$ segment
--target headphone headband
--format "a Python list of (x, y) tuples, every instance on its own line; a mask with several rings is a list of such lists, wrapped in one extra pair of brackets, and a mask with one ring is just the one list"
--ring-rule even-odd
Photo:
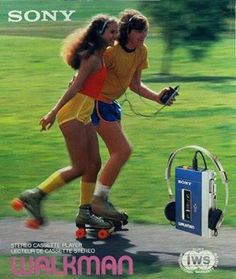
[(220, 175), (222, 183), (223, 183), (225, 190), (225, 203), (223, 212), (225, 212), (225, 210), (228, 204), (229, 195), (228, 186), (228, 180), (226, 172), (225, 172), (221, 163), (217, 157), (204, 148), (196, 145), (190, 145), (178, 149), (171, 153), (169, 156), (165, 173), (165, 178), (167, 182), (168, 192), (171, 199), (173, 199), (173, 193), (171, 187), (171, 180), (170, 182), (171, 174), (171, 167), (174, 159), (177, 153), (183, 150), (188, 149), (193, 149), (199, 151), (200, 151), (208, 157), (212, 162), (218, 171)]
[(101, 29), (100, 31), (99, 29), (99, 33), (102, 34), (104, 33), (105, 29), (107, 26), (107, 25), (110, 21), (110, 19), (106, 19), (108, 20), (104, 21), (103, 25)]

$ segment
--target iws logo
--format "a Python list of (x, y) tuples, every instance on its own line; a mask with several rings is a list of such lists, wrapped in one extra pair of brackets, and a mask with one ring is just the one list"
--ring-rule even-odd
[(216, 266), (217, 268), (218, 261), (218, 257), (216, 253), (213, 253), (209, 251), (202, 248), (197, 248), (199, 249), (193, 249), (184, 253), (181, 254), (179, 258), (179, 264), (182, 269), (183, 270), (188, 273), (206, 273), (212, 271)]

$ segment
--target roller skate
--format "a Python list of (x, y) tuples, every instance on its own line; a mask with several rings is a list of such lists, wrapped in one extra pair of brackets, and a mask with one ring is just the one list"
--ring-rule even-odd
[(113, 231), (115, 231), (115, 228), (112, 222), (103, 219), (103, 218), (99, 217), (94, 214), (93, 213), (90, 205), (84, 205), (80, 206), (79, 211), (76, 217), (75, 223), (78, 228), (75, 234), (77, 240), (85, 238), (88, 231), (90, 232), (94, 232), (96, 233), (98, 238), (101, 239), (105, 239), (110, 236)]
[(28, 219), (26, 222), (26, 226), (29, 228), (33, 229), (37, 229), (44, 224), (45, 224), (45, 219), (42, 215), (41, 210), (41, 202), (43, 198), (44, 198), (46, 194), (41, 191), (40, 189), (36, 188), (33, 189), (24, 191), (20, 196), (19, 198), (14, 198), (16, 199), (12, 200), (11, 205), (14, 210), (19, 211), (25, 208), (27, 211), (33, 218)]
[(114, 224), (117, 231), (123, 229), (121, 228), (127, 224), (128, 224), (128, 216), (126, 213), (118, 211), (111, 202), (109, 202), (107, 198), (105, 198), (98, 196), (94, 196), (92, 204), (92, 210), (97, 216), (101, 216), (103, 219), (111, 221)]

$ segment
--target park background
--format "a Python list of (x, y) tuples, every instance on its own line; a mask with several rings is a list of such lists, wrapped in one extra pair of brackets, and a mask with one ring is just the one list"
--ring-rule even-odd
[[(74, 72), (63, 62), (60, 56), (62, 41), (72, 30), (86, 25), (91, 17), (98, 13), (107, 13), (118, 16), (119, 12), (126, 8), (140, 9), (150, 20), (150, 32), (146, 41), (149, 51), (149, 68), (143, 72), (143, 81), (152, 89), (158, 91), (163, 87), (180, 85), (180, 93), (173, 107), (167, 107), (155, 116), (145, 118), (135, 115), (125, 101), (123, 105), (123, 127), (133, 147), (133, 154), (120, 175), (113, 189), (111, 199), (114, 204), (128, 213), (130, 222), (153, 224), (168, 224), (163, 213), (168, 197), (164, 174), (168, 157), (171, 152), (181, 147), (194, 144), (202, 146), (218, 156), (229, 177), (230, 198), (224, 223), (225, 226), (236, 227), (236, 191), (234, 186), (236, 182), (235, 162), (236, 144), (235, 129), (236, 95), (235, 62), (236, 58), (235, 39), (235, 1), (229, 1), (213, 1), (216, 5), (210, 5), (208, 0), (202, 6), (196, 1), (175, 0), (175, 5), (170, 0), (152, 1), (59, 0), (55, 1), (3, 0), (0, 4), (0, 40), (1, 64), (0, 71), (1, 119), (1, 139), (0, 146), (1, 156), (0, 199), (1, 203), (0, 218), (12, 216), (25, 218), (25, 213), (15, 213), (9, 206), (11, 200), (24, 190), (36, 186), (53, 172), (69, 164), (67, 153), (62, 136), (56, 124), (47, 133), (41, 133), (38, 124), (39, 120), (55, 103), (63, 93)], [(52, 194), (46, 201), (45, 208), (47, 218), (55, 220), (68, 220), (73, 222), (79, 203), (79, 179)], [(56, 22), (8, 22), (8, 12), (12, 10), (49, 10), (76, 10), (71, 22), (64, 22), (62, 17)], [(158, 105), (142, 99), (128, 90), (127, 97), (132, 104), (135, 111), (150, 115), (156, 112)], [(179, 155), (174, 165), (191, 164), (193, 152), (187, 151)], [(221, 210), (224, 206), (224, 189), (218, 176), (218, 205)], [(101, 155), (104, 163), (108, 155), (104, 144), (100, 142)], [(172, 272), (171, 267), (162, 272), (161, 278), (168, 278), (168, 272)], [(160, 278), (155, 274), (151, 274), (147, 271), (146, 278)], [(194, 16), (194, 11), (205, 11), (201, 16)], [(186, 14), (189, 15), (188, 24), (177, 24), (186, 20)], [(170, 43), (171, 51), (168, 52), (166, 41)], [(185, 274), (176, 269), (182, 279)], [(217, 10), (219, 2), (223, 5)], [(183, 3), (189, 2), (189, 8)], [(209, 26), (208, 32), (203, 26)], [(209, 16), (214, 13), (215, 19)], [(214, 167), (208, 162), (209, 168)]]

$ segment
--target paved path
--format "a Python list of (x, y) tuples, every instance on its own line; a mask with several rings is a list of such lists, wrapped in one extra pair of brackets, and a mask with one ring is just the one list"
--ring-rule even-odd
[[(228, 268), (232, 268), (236, 270), (236, 228), (222, 227), (218, 236), (208, 239), (204, 238), (176, 230), (174, 227), (166, 225), (155, 225), (133, 224), (128, 224), (127, 229), (123, 231), (114, 233), (110, 238), (105, 241), (100, 241), (91, 237), (81, 242), (84, 249), (96, 249), (96, 255), (102, 257), (108, 255), (119, 257), (125, 255), (131, 256), (134, 261), (139, 262), (150, 267), (154, 265), (160, 267), (166, 265), (178, 265), (178, 259), (180, 254), (195, 248), (203, 248), (217, 254), (219, 259), (218, 267)], [(11, 245), (15, 243), (43, 242), (50, 243), (64, 243), (68, 245), (74, 245), (78, 248), (81, 244), (73, 238), (75, 229), (74, 224), (64, 221), (51, 221), (49, 225), (39, 230), (32, 230), (24, 228), (24, 219), (8, 218), (0, 220), (0, 255), (11, 255)]]

